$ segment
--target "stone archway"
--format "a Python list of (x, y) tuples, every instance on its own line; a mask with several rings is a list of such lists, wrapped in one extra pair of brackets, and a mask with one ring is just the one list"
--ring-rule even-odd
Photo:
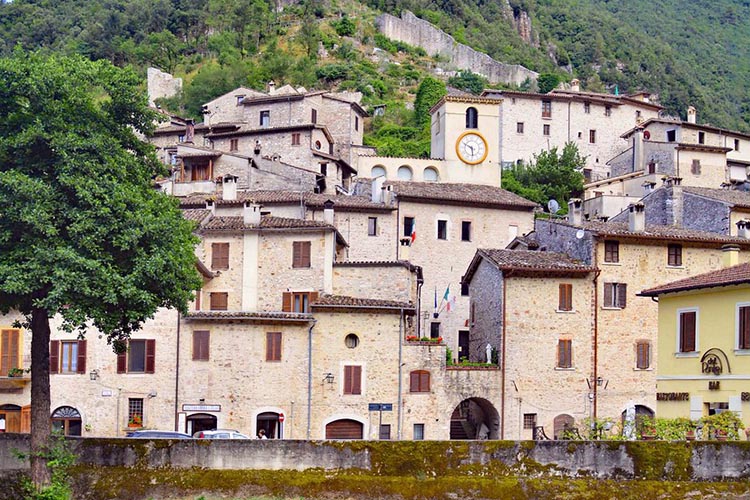
[(218, 420), (216, 416), (214, 415), (203, 413), (197, 413), (186, 416), (186, 432), (192, 436), (198, 432), (218, 429), (217, 428)]
[(463, 400), (454, 410), (451, 416), (450, 433), (450, 439), (455, 440), (486, 439), (499, 439), (500, 416), (498, 412), (489, 400), (481, 398), (474, 397)]
[(82, 418), (80, 412), (75, 408), (68, 406), (60, 406), (52, 413), (51, 418), (53, 430), (60, 432), (66, 436), (82, 436)]

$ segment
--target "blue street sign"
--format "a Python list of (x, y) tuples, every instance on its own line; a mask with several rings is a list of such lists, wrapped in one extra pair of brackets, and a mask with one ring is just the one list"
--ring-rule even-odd
[(394, 406), (390, 403), (369, 403), (368, 406), (368, 411), (392, 411)]
[(380, 404), (378, 403), (369, 403), (368, 407), (368, 411), (379, 411), (380, 409)]

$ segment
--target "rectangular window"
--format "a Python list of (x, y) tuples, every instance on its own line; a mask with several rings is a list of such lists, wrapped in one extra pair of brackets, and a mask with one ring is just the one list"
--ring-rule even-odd
[(260, 111), (260, 126), (262, 127), (266, 127), (270, 126), (270, 110), (262, 110), (264, 111)]
[(368, 217), (368, 236), (376, 236), (377, 234), (377, 217)]
[(558, 359), (557, 368), (572, 368), (572, 340), (566, 339), (560, 339), (558, 342)]
[(192, 359), (196, 361), (209, 361), (209, 350), (210, 332), (206, 330), (197, 330), (193, 332), (193, 352)]
[(461, 226), (461, 240), (464, 241), (471, 241), (471, 222), (469, 221), (462, 221)]
[(546, 124), (544, 124), (543, 127), (543, 135), (546, 136), (550, 136), (550, 125)]
[(237, 105), (241, 105), (242, 102), (245, 97), (245, 95), (236, 95), (236, 103)]
[(417, 370), (410, 373), (410, 392), (430, 392), (430, 372), (425, 370)]
[(424, 440), (424, 424), (422, 423), (415, 423), (413, 426), (413, 440)]
[(679, 312), (679, 352), (684, 353), (696, 351), (696, 317), (697, 315), (695, 311)]
[(603, 306), (607, 308), (615, 308), (624, 309), (626, 305), (627, 285), (623, 283), (604, 283), (604, 302)]
[(524, 122), (517, 122), (517, 133), (519, 134), (523, 134), (524, 132)]
[(701, 173), (701, 164), (700, 159), (693, 159), (691, 165), (691, 173), (695, 175), (700, 175)]
[(358, 131), (359, 129), (359, 117), (355, 116), (355, 131)]
[(318, 297), (318, 292), (283, 292), (282, 311), (287, 312), (306, 313), (310, 313), (310, 304), (316, 301)]
[(391, 425), (389, 424), (380, 424), (379, 433), (379, 439), (382, 440), (390, 440), (391, 438)]
[(361, 366), (344, 366), (344, 394), (349, 395), (357, 395), (361, 394)]
[(311, 268), (311, 241), (295, 241), (293, 244), (293, 259), (292, 268)]
[(674, 130), (668, 130), (666, 133), (667, 138), (667, 142), (675, 142), (676, 140), (676, 131)]
[(650, 351), (651, 349), (650, 342), (646, 341), (640, 341), (636, 343), (636, 365), (637, 369), (648, 369), (650, 366)]
[(50, 373), (77, 373), (81, 374), (86, 372), (86, 340), (60, 341), (54, 340), (50, 342), (50, 358), (49, 367)]
[(605, 251), (604, 262), (611, 263), (619, 263), (619, 242), (612, 240), (606, 240), (605, 243)]
[(215, 311), (224, 311), (228, 310), (228, 292), (212, 292), (209, 294), (210, 300), (210, 310)]
[(596, 130), (592, 129), (590, 130), (589, 131), (589, 143), (593, 144), (596, 143)]
[(672, 266), (677, 267), (682, 266), (682, 246), (679, 244), (669, 244), (668, 247), (668, 266)]
[(413, 231), (415, 220), (413, 217), (404, 217), (403, 222), (403, 236), (406, 237), (411, 237)]
[(740, 140), (738, 139), (734, 139), (734, 150), (736, 151), (740, 151)]
[(317, 111), (316, 109), (312, 109), (311, 112), (311, 122), (314, 124), (318, 123), (317, 122)]
[(461, 296), (467, 296), (470, 294), (469, 289), (469, 283), (462, 282), (461, 285)]
[(438, 220), (437, 223), (437, 239), (443, 240), (447, 240), (447, 221), (445, 220)]
[(299, 133), (292, 133), (291, 136), (292, 141), (291, 142), (293, 146), (297, 146), (300, 145), (301, 141), (300, 140), (301, 134)]
[(440, 322), (431, 322), (430, 327), (430, 337), (432, 338), (436, 338), (440, 337)]
[(230, 151), (237, 151), (238, 149), (238, 139), (230, 139)]
[(16, 329), (3, 329), (0, 333), (0, 376), (7, 376), (11, 368), (21, 368), (20, 347), (20, 330)]
[(559, 284), (559, 305), (558, 310), (563, 311), (572, 311), (572, 284)]
[(537, 414), (533, 413), (525, 413), (523, 416), (523, 429), (529, 429), (533, 430), (536, 426), (537, 422)]
[(584, 102), (584, 113), (589, 114), (590, 114), (590, 103), (588, 102)]
[(552, 104), (550, 100), (543, 100), (542, 103), (542, 117), (545, 118), (551, 118), (552, 108)]
[(750, 349), (750, 306), (740, 306), (738, 309), (738, 349)]
[(78, 341), (60, 341), (60, 373), (77, 373), (78, 346)]
[(705, 132), (698, 132), (698, 143), (701, 144), (705, 144)]
[(128, 398), (128, 427), (143, 427), (143, 415), (144, 417), (143, 409), (144, 407), (142, 398)]
[(212, 255), (211, 266), (213, 270), (225, 270), (229, 268), (229, 243), (212, 243), (211, 247)]
[(611, 116), (611, 110), (612, 112), (611, 106), (606, 106), (605, 109), (605, 113), (604, 113), (607, 117)]
[(155, 373), (155, 339), (148, 339), (146, 340), (129, 340), (126, 347), (126, 351), (117, 355), (117, 373)]
[(266, 332), (266, 361), (281, 361), (282, 332)]

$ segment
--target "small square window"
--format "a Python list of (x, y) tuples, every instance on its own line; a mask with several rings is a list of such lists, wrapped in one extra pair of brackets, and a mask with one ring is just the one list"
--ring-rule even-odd
[(677, 267), (682, 266), (682, 246), (678, 244), (669, 244), (668, 247), (668, 266), (672, 266)]
[(432, 322), (430, 326), (430, 337), (434, 339), (440, 337), (440, 322)]
[(674, 130), (668, 130), (666, 133), (667, 138), (667, 142), (675, 142), (676, 140), (676, 131)]
[(237, 151), (238, 149), (238, 139), (230, 139), (230, 151)]
[(415, 423), (413, 426), (413, 440), (424, 440), (424, 424), (422, 423)]
[(437, 223), (437, 239), (443, 240), (447, 240), (447, 221), (445, 220), (438, 220)]
[(210, 304), (210, 309), (213, 311), (224, 311), (228, 310), (228, 292), (212, 292), (209, 294)]
[(144, 407), (142, 398), (128, 398), (128, 427), (143, 427), (143, 415), (144, 417), (143, 407)]
[(619, 241), (607, 240), (605, 243), (605, 252), (604, 261), (608, 263), (619, 263)]
[(546, 124), (544, 124), (543, 127), (543, 135), (546, 136), (550, 136), (550, 125)]
[(291, 141), (293, 146), (297, 146), (300, 145), (301, 142), (300, 137), (301, 139), (301, 134), (299, 133), (292, 133), (291, 136)]
[(471, 222), (469, 221), (462, 221), (461, 232), (461, 240), (464, 241), (471, 241)]
[(523, 425), (524, 429), (532, 429), (532, 430), (536, 427), (537, 419), (537, 414), (533, 413), (527, 413), (523, 415)]
[(606, 106), (605, 109), (605, 113), (604, 113), (607, 117), (611, 116), (611, 110), (612, 112), (611, 106)]
[(368, 217), (368, 236), (377, 236), (377, 228), (378, 230), (377, 224), (378, 220), (377, 217)]

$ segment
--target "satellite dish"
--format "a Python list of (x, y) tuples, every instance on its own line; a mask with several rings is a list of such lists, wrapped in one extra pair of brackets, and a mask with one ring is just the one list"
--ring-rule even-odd
[(577, 239), (581, 239), (584, 237), (585, 233), (583, 229), (579, 229), (576, 233), (576, 237)]
[(548, 202), (547, 207), (550, 213), (555, 215), (558, 211), (560, 207), (558, 202), (554, 199), (550, 199)]

